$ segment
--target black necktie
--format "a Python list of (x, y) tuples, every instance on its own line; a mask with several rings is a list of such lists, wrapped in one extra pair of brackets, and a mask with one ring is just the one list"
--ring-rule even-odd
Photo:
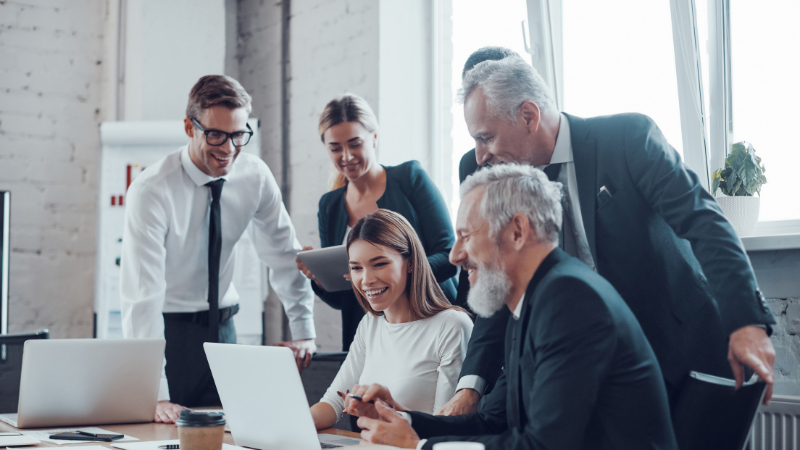
[(219, 179), (206, 184), (210, 189), (212, 198), (209, 225), (208, 268), (208, 274), (209, 278), (208, 283), (209, 289), (208, 293), (209, 313), (209, 342), (218, 342), (219, 338), (219, 275), (221, 248), (222, 239), (221, 230), (221, 215), (220, 200), (224, 179)]
[[(562, 206), (562, 226), (559, 232), (559, 247), (564, 249), (564, 230), (567, 225), (568, 218), (566, 213), (566, 209), (564, 199), (563, 191), (566, 187), (562, 186), (562, 198), (561, 202)], [(562, 168), (563, 164), (559, 163), (554, 164), (550, 164), (543, 170), (546, 175), (550, 181), (557, 181), (559, 177), (561, 168)]]

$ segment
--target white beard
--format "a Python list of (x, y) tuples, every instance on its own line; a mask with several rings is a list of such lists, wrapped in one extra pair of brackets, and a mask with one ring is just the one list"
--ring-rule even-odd
[(512, 288), (511, 281), (502, 268), (493, 264), (492, 266), (478, 266), (478, 275), (476, 283), (470, 287), (467, 302), (470, 308), (481, 317), (488, 318), (505, 306), (505, 301), (511, 293)]

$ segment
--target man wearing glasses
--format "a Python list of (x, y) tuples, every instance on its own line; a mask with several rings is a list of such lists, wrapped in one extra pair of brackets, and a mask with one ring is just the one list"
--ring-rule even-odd
[(233, 248), (244, 232), (249, 232), (260, 258), (272, 269), (271, 285), (282, 301), (288, 317), (293, 341), (281, 343), (294, 351), (299, 367), (308, 365), (314, 351), (313, 294), (309, 280), (296, 270), (295, 255), (301, 249), (272, 173), (262, 159), (240, 152), (254, 134), (247, 121), (251, 108), (251, 97), (237, 81), (227, 76), (212, 75), (201, 78), (191, 90), (184, 125), (190, 143), (149, 167), (136, 178), (128, 190), (121, 262), (121, 305), (123, 334), (127, 338), (166, 338), (165, 364), (154, 418), (156, 422), (175, 422), (182, 407), (221, 405), (203, 349), (203, 342), (236, 343), (236, 334), (232, 318), (238, 311), (238, 295), (232, 282), (234, 268)]

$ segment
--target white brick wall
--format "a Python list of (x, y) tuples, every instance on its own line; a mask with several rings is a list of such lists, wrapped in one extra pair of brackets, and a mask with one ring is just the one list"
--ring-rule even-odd
[[(319, 246), (317, 220), (318, 200), (327, 190), (327, 181), (331, 163), (317, 133), (319, 116), (327, 102), (337, 95), (346, 92), (355, 93), (365, 98), (374, 110), (378, 111), (378, 2), (374, 0), (292, 0), (290, 75), (290, 91), (291, 193), (292, 217), (301, 244)], [(341, 349), (341, 313), (316, 300), (315, 313), (319, 346), (326, 351), (337, 351)]]
[(96, 183), (99, 149), (98, 124), (104, 112), (101, 108), (104, 30), (107, 12), (105, 2), (93, 0), (72, 0), (68, 2), (53, 0), (0, 0), (0, 190), (10, 190), (12, 197), (10, 280), (10, 331), (15, 332), (43, 327), (49, 328), (53, 337), (90, 337), (92, 333), (96, 205)]

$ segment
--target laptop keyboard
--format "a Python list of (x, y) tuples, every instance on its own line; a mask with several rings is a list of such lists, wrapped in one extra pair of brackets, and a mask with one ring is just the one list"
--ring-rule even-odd
[(335, 448), (339, 448), (343, 446), (341, 445), (325, 443), (321, 443), (321, 447), (322, 449)]

